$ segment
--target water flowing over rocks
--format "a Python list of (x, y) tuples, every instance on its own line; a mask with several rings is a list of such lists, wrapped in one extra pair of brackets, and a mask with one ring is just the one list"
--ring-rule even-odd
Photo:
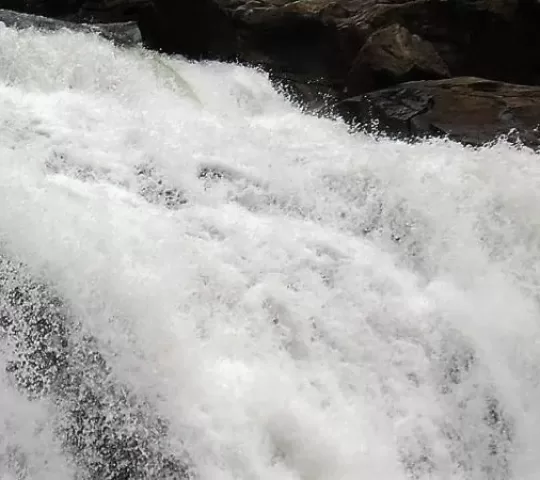
[[(114, 48), (102, 40), (63, 32), (57, 36), (37, 34), (39, 47), (64, 52), (57, 43), (73, 39), (76, 46), (52, 68), (48, 57), (38, 67), (53, 80), (42, 91), (31, 82), (39, 69), (15, 70), (5, 81), (3, 129), (7, 179), (0, 183), (3, 204), (14, 209), (0, 224), (0, 386), (12, 397), (45, 406), (51, 437), (77, 474), (57, 477), (77, 480), (278, 478), (349, 479), (364, 471), (358, 457), (382, 456), (372, 462), (385, 466), (396, 451), (396, 475), (385, 477), (369, 471), (370, 478), (431, 479), (442, 472), (462, 478), (500, 480), (519, 479), (515, 452), (522, 454), (536, 429), (536, 337), (515, 333), (537, 314), (536, 216), (528, 208), (538, 191), (532, 151), (494, 150), (500, 165), (485, 173), (473, 151), (448, 142), (426, 144), (432, 151), (421, 160), (402, 143), (361, 143), (340, 124), (307, 116), (298, 125), (297, 112), (266, 83), (267, 91), (257, 89), (266, 79), (238, 66), (228, 91), (213, 88), (227, 70), (210, 62), (206, 78), (195, 64), (126, 48)], [(145, 46), (195, 59), (236, 60), (270, 70), (271, 78), (315, 109), (333, 109), (355, 126), (380, 129), (399, 137), (444, 136), (476, 147), (502, 136), (534, 148), (540, 147), (540, 63), (528, 52), (540, 45), (534, 2), (290, 0), (91, 0), (0, 2), (0, 6), (25, 11), (0, 10), (0, 22), (18, 29), (96, 33), (123, 47)], [(79, 273), (85, 289), (105, 280), (102, 290), (122, 291), (121, 308), (109, 310), (103, 297), (85, 296), (84, 313), (103, 300), (103, 321), (86, 332), (83, 314), (55, 289), (55, 280), (36, 274), (42, 261), (24, 262), (24, 255), (44, 241), (38, 255), (72, 273), (62, 280), (64, 289)], [(145, 358), (123, 371), (102, 330), (115, 329), (130, 355), (139, 354), (129, 335), (143, 337), (158, 329), (161, 314), (170, 315), (170, 329), (152, 339), (158, 356), (145, 375), (154, 376), (161, 353), (168, 370), (155, 394), (152, 381), (130, 384)], [(10, 430), (0, 430), (0, 474), (19, 479), (39, 478), (39, 466)], [(80, 75), (63, 74), (88, 41), (104, 71), (96, 71), (79, 56)], [(177, 388), (183, 395), (191, 381), (193, 402), (160, 408), (160, 398)], [(437, 275), (453, 277), (446, 265), (464, 266), (455, 295)], [(523, 162), (509, 192), (505, 160)], [(38, 240), (13, 251), (3, 250), (3, 237), (15, 243), (34, 236)], [(139, 331), (121, 321), (146, 308)], [(370, 430), (371, 401), (386, 419)], [(4, 29), (19, 45), (33, 35)], [(167, 332), (185, 357), (168, 353)], [(84, 236), (94, 233), (96, 246), (85, 251)], [(95, 261), (104, 262), (94, 277), (85, 270)], [(47, 248), (65, 241), (67, 246), (48, 257)], [(73, 230), (63, 236), (64, 216), (73, 220)], [(91, 86), (80, 80), (94, 74), (101, 81)], [(192, 379), (181, 375), (193, 357)], [(33, 183), (19, 200), (9, 195)], [(493, 307), (493, 291), (507, 293)], [(276, 355), (275, 371), (268, 371), (270, 353)], [(153, 64), (157, 73), (138, 83)], [(377, 435), (389, 441), (379, 452)], [(486, 329), (497, 333), (478, 343)], [(125, 71), (108, 73), (122, 61)], [(18, 223), (32, 209), (32, 221)], [(26, 50), (40, 59), (43, 50)], [(501, 353), (493, 345), (511, 345)]]
[[(167, 453), (167, 425), (158, 417), (150, 404), (115, 379), (95, 340), (83, 332), (79, 323), (70, 314), (69, 310), (47, 285), (26, 274), (24, 265), (12, 261), (0, 251), (0, 340), (3, 346), (9, 345), (6, 371), (13, 384), (23, 393), (34, 399), (49, 398), (56, 412), (54, 430), (61, 440), (63, 448), (73, 456), (77, 467), (86, 473), (88, 479), (99, 480), (189, 478), (188, 470), (184, 460)], [(17, 470), (25, 461), (19, 458), (7, 466)]]
[(9, 10), (0, 10), (0, 22), (6, 26), (21, 29), (33, 28), (45, 31), (56, 31), (64, 29), (85, 33), (97, 34), (121, 46), (132, 46), (139, 45), (142, 40), (141, 34), (137, 24), (135, 21), (117, 23), (93, 24), (79, 23), (40, 16), (14, 12)]
[[(105, 22), (138, 21), (146, 45), (152, 48), (193, 58), (233, 60), (260, 66), (270, 71), (274, 79), (309, 108), (326, 113), (336, 102), (365, 93), (365, 102), (371, 101), (374, 92), (410, 81), (426, 81), (455, 77), (474, 77), (495, 81), (532, 86), (540, 84), (540, 58), (534, 53), (540, 50), (540, 4), (532, 0), (415, 0), (361, 0), (182, 0), (58, 0), (54, 2), (11, 0), (0, 0), (0, 7), (80, 21)], [(477, 119), (491, 116), (482, 102), (474, 102), (471, 95), (462, 95), (453, 111), (461, 121), (461, 129), (452, 128), (452, 139), (468, 142), (475, 137), (480, 143), (496, 139), (502, 133), (507, 134), (511, 123), (505, 120), (477, 123)], [(359, 118), (360, 125), (379, 120), (382, 129), (386, 124), (385, 118), (394, 114), (383, 109), (370, 109), (369, 117)], [(534, 127), (540, 123), (540, 119), (535, 112), (522, 128), (526, 138), (534, 136)], [(345, 114), (346, 118), (358, 118), (359, 111), (356, 100), (340, 106), (355, 105), (351, 115)], [(531, 90), (528, 104), (539, 104), (538, 94)], [(410, 136), (410, 127), (398, 131), (403, 136)], [(506, 95), (498, 88), (491, 96)], [(412, 90), (407, 87), (400, 90), (403, 96)], [(429, 83), (422, 87), (418, 84), (416, 88), (432, 89)], [(509, 92), (514, 88), (508, 84), (503, 91)], [(447, 118), (444, 123), (458, 123)], [(396, 133), (394, 127), (386, 132)], [(460, 85), (467, 80), (456, 80)]]

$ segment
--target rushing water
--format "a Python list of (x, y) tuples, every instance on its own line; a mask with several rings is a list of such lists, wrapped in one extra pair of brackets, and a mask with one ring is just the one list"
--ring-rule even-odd
[(273, 89), (266, 75), (244, 67), (214, 63), (203, 64), (116, 48), (97, 37), (63, 32), (48, 35), (0, 28), (0, 459), (0, 479), (199, 479), (204, 480), (537, 479), (540, 472), (540, 435), (540, 156), (502, 143), (475, 151), (443, 140), (414, 145), (349, 133), (343, 123), (307, 115)]

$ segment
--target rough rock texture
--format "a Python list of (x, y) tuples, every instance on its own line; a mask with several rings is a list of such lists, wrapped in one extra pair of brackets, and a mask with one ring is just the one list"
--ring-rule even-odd
[(522, 86), (467, 77), (462, 77), (445, 80), (435, 81), (410, 82), (391, 88), (348, 99), (343, 102), (345, 114), (354, 121), (364, 122), (372, 117), (378, 119), (380, 128), (391, 134), (418, 137), (433, 136), (444, 136), (474, 145), (480, 145), (512, 132), (510, 136), (528, 146), (536, 148), (540, 146), (540, 87)]
[(220, 4), (233, 16), (240, 41), (239, 50), (242, 55), (256, 57), (270, 65), (295, 71), (301, 66), (308, 67), (313, 75), (322, 73), (343, 79), (363, 46), (374, 33), (398, 23), (410, 32), (431, 43), (448, 67), (452, 75), (472, 75), (519, 83), (537, 83), (540, 79), (540, 60), (531, 55), (540, 45), (540, 31), (537, 27), (540, 14), (535, 3), (512, 0), (407, 0), (302, 0), (293, 2), (282, 0), (219, 0)]
[[(388, 27), (399, 25), (408, 31), (406, 47), (397, 47), (396, 41), (391, 48), (397, 55), (410, 54), (412, 45), (415, 57), (433, 57), (429, 43), (443, 61), (452, 76), (478, 76), (502, 81), (526, 84), (540, 84), (540, 56), (533, 53), (540, 50), (540, 4), (534, 0), (239, 0), (0, 0), (0, 7), (54, 16), (71, 14), (101, 22), (139, 19), (144, 38), (151, 47), (199, 58), (237, 58), (242, 61), (260, 64), (282, 75), (326, 83), (341, 92), (350, 71), (367, 41), (371, 46), (363, 51), (372, 59), (385, 57), (384, 50), (392, 41)], [(431, 67), (421, 79), (433, 79)], [(436, 71), (440, 76), (442, 63), (438, 61)], [(424, 41), (418, 43), (416, 35)]]
[[(437, 107), (429, 116), (417, 116), (432, 127), (394, 123), (384, 109), (379, 108), (387, 99), (387, 92), (371, 93), (362, 104), (359, 99), (341, 104), (339, 111), (365, 124), (373, 119), (396, 125), (386, 130), (405, 134), (448, 133), (452, 138), (475, 144), (491, 140), (513, 128), (520, 132), (522, 140), (529, 145), (535, 145), (536, 133), (528, 128), (536, 128), (540, 114), (536, 108), (538, 90), (527, 90), (527, 102), (522, 95), (523, 88), (486, 82), (457, 79), (445, 84), (454, 87), (434, 87), (432, 80), (450, 77), (478, 77), (495, 81), (528, 85), (540, 85), (540, 30), (540, 2), (532, 0), (301, 0), (293, 2), (285, 0), (216, 0), (233, 18), (238, 40), (237, 49), (240, 59), (263, 66), (294, 87), (293, 92), (312, 101), (323, 92), (339, 99), (392, 87), (411, 80), (427, 80), (427, 84), (399, 89), (403, 101), (422, 109), (427, 97), (435, 100)], [(517, 105), (511, 98), (513, 89), (519, 93), (517, 98), (526, 103)], [(359, 106), (371, 104), (376, 98), (378, 107), (363, 108)], [(395, 104), (395, 95), (390, 103)]]
[[(145, 46), (171, 53), (181, 53), (189, 58), (232, 60), (263, 67), (269, 71), (273, 79), (310, 107), (323, 108), (349, 97), (395, 86), (411, 81), (431, 81), (444, 78), (475, 77), (501, 82), (534, 86), (540, 84), (540, 3), (536, 0), (0, 0), (0, 7), (81, 21), (107, 22), (137, 19)], [(471, 115), (485, 115), (480, 110), (490, 105), (472, 100), (474, 96), (463, 94), (454, 109), (455, 116), (465, 125), (476, 124)], [(504, 115), (497, 120), (497, 133), (512, 124)], [(354, 118), (359, 116), (359, 101), (340, 104), (341, 111), (348, 105), (355, 105)], [(490, 94), (495, 97), (507, 90), (497, 89)], [(461, 138), (454, 127), (451, 134), (457, 139)], [(403, 90), (404, 95), (411, 91), (408, 87)]]
[(347, 77), (346, 92), (350, 95), (357, 95), (374, 89), (394, 85), (401, 82), (426, 79), (439, 79), (448, 77), (450, 73), (448, 67), (438, 54), (432, 45), (417, 35), (413, 35), (398, 23), (374, 32), (369, 38), (358, 54)]

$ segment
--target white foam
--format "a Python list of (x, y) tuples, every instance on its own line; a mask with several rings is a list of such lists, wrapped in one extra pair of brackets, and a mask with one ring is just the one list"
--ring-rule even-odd
[[(511, 478), (534, 478), (540, 468), (535, 447), (540, 440), (539, 337), (540, 175), (538, 154), (501, 145), (475, 150), (439, 140), (416, 145), (349, 134), (344, 124), (304, 115), (274, 90), (265, 74), (235, 65), (189, 63), (179, 58), (164, 58), (167, 74), (151, 54), (117, 49), (97, 38), (63, 32), (51, 35), (0, 29), (0, 241), (37, 274), (45, 274), (98, 341), (118, 377), (149, 398), (171, 425), (172, 439), (183, 443), (201, 479), (337, 479), (377, 478), (506, 479), (508, 460)], [(512, 427), (512, 443), (486, 423), (489, 399), (495, 397)], [(149, 183), (179, 192), (184, 200), (168, 209), (158, 193), (150, 203), (141, 192)], [(476, 357), (457, 384), (445, 376), (470, 351)], [(220, 178), (197, 177), (203, 167), (216, 171)], [(14, 412), (19, 421), (35, 422)]]

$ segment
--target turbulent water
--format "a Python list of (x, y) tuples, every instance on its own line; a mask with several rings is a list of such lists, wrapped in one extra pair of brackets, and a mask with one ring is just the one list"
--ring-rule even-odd
[(203, 480), (538, 479), (540, 466), (540, 156), (502, 143), (475, 150), (441, 140), (412, 145), (350, 132), (342, 122), (310, 116), (273, 88), (265, 73), (234, 65), (190, 63), (137, 50), (121, 50), (94, 36), (61, 32), (49, 34), (0, 29), (0, 479), (199, 479)]

